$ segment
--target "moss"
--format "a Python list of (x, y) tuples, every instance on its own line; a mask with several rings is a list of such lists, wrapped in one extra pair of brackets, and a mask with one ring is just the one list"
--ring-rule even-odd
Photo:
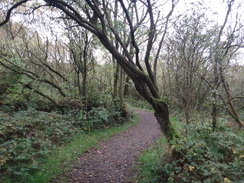
[[(171, 122), (169, 118), (169, 114), (168, 105), (164, 98), (153, 98), (154, 103), (155, 107), (155, 116), (156, 116), (158, 120), (161, 118), (162, 121), (159, 121), (158, 121), (165, 135), (169, 142), (170, 141), (179, 138), (181, 138), (180, 137), (174, 126)], [(166, 122), (163, 122), (164, 121)]]
[(154, 98), (152, 99), (158, 109), (158, 105), (159, 106), (165, 110), (167, 109), (168, 112), (168, 108), (169, 102), (167, 98), (168, 97), (164, 97), (162, 98)]
[(174, 140), (180, 138), (180, 136), (176, 130), (173, 124), (170, 122), (168, 125), (168, 135), (172, 138), (169, 140)]
[(164, 104), (164, 105), (167, 104), (167, 97), (164, 97), (160, 98), (154, 98), (155, 101), (159, 103)]

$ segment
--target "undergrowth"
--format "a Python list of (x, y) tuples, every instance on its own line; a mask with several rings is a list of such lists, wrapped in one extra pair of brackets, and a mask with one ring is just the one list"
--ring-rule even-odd
[(129, 96), (131, 97), (126, 98), (126, 101), (132, 106), (138, 108), (150, 110), (153, 110), (152, 106), (147, 102), (143, 99), (139, 99)]
[(160, 143), (156, 145), (151, 149), (143, 153), (140, 159), (141, 166), (140, 167), (139, 182), (146, 183), (160, 183), (164, 182), (175, 183), (201, 182), (208, 183), (240, 183), (244, 181), (244, 174), (243, 176), (244, 168), (244, 134), (238, 131), (235, 131), (226, 125), (221, 125), (216, 132), (213, 132), (210, 124), (202, 124), (194, 123), (188, 126), (188, 134), (185, 134), (184, 137), (171, 142), (171, 147), (165, 145), (165, 143)]
[(160, 170), (159, 162), (161, 162), (161, 157), (160, 155), (164, 153), (164, 152), (167, 147), (167, 143), (165, 137), (158, 139), (154, 145), (150, 148), (146, 150), (141, 154), (139, 159), (138, 162), (138, 166), (134, 168), (137, 169), (139, 169), (139, 174), (133, 178), (137, 180), (134, 182), (138, 182), (138, 179), (140, 183), (144, 183), (155, 182), (160, 179), (159, 168)]
[(102, 140), (105, 140), (110, 137), (116, 134), (125, 130), (134, 125), (139, 121), (139, 117), (136, 115), (129, 121), (131, 122), (126, 123), (122, 126), (112, 127), (106, 130), (99, 130), (95, 131), (91, 134), (82, 134), (76, 135), (72, 141), (65, 146), (64, 147), (56, 148), (54, 149), (44, 165), (41, 171), (37, 172), (34, 176), (29, 178), (28, 182), (31, 183), (44, 183), (49, 181), (53, 178), (58, 177), (58, 182), (62, 181), (63, 182), (67, 182), (67, 174), (72, 166), (70, 165), (74, 164), (78, 157), (88, 150), (91, 147), (95, 147), (98, 142)]
[[(24, 183), (31, 182), (30, 177), (38, 172), (52, 172), (52, 176), (56, 174), (54, 172), (58, 171), (58, 165), (71, 159), (67, 157), (75, 157), (76, 151), (79, 155), (89, 147), (94, 145), (99, 140), (107, 137), (118, 131), (124, 127), (119, 127), (124, 121), (120, 112), (111, 105), (110, 108), (98, 107), (91, 110), (85, 113), (79, 110), (71, 110), (63, 114), (56, 112), (42, 112), (31, 108), (26, 111), (20, 111), (8, 113), (0, 111), (0, 182), (13, 182)], [(43, 180), (48, 180), (49, 178), (45, 177), (42, 173)], [(55, 170), (52, 171), (52, 166), (56, 167)], [(77, 146), (74, 144), (80, 144)]]

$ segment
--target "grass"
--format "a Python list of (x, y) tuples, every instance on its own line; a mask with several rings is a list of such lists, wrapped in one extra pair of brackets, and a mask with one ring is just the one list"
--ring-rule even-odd
[(152, 106), (147, 102), (143, 99), (136, 99), (132, 97), (130, 97), (126, 98), (127, 105), (128, 104), (129, 104), (134, 107), (142, 109), (147, 109), (145, 110), (150, 109), (152, 110)]
[(138, 109), (141, 109), (145, 111), (154, 113), (154, 110), (146, 108), (135, 107)]
[[(163, 158), (161, 157), (164, 155), (165, 149), (169, 148), (168, 147), (168, 144), (166, 139), (167, 138), (163, 137), (159, 139), (158, 139), (154, 145), (148, 149), (144, 151), (143, 152), (140, 156), (138, 160), (138, 165), (134, 168), (137, 170), (138, 174), (134, 179), (136, 179), (135, 182), (143, 183), (156, 182), (153, 180), (158, 180), (158, 172), (157, 168), (159, 168), (158, 164), (159, 165)], [(176, 129), (177, 130), (179, 130), (181, 128), (181, 124), (179, 122), (177, 118), (173, 117), (169, 118)]]
[(53, 149), (51, 155), (46, 162), (42, 168), (42, 170), (34, 175), (34, 176), (30, 178), (29, 182), (32, 183), (45, 183), (56, 177), (59, 177), (59, 181), (63, 182), (63, 183), (67, 182), (67, 176), (66, 176), (72, 166), (70, 165), (74, 164), (78, 157), (80, 156), (90, 148), (92, 147), (96, 147), (96, 146), (101, 140), (105, 140), (112, 136), (121, 132), (136, 124), (139, 122), (139, 118), (136, 114), (133, 119), (121, 126), (116, 127), (112, 127), (108, 129), (100, 131), (95, 131), (94, 133), (90, 134), (77, 134), (72, 141), (63, 147), (57, 149)]
[(162, 159), (160, 155), (163, 154), (164, 151), (167, 144), (166, 138), (165, 137), (158, 139), (154, 145), (142, 153), (139, 158), (137, 167), (134, 168), (137, 169), (138, 173), (137, 177), (135, 177), (136, 181), (134, 182), (147, 183), (148, 183), (152, 181), (156, 178), (157, 174), (157, 168), (156, 170), (158, 164), (161, 160)]
[[(204, 182), (242, 182), (243, 180), (243, 136), (239, 133), (240, 131), (234, 128), (230, 128), (225, 124), (220, 125), (218, 132), (214, 133), (211, 129), (211, 125), (205, 124), (205, 127), (199, 122), (189, 127), (190, 133), (180, 141), (176, 141), (174, 145), (176, 147), (184, 153), (184, 158), (178, 159), (179, 160), (172, 159), (171, 152), (165, 138), (160, 139), (150, 148), (142, 153), (138, 161), (138, 164), (136, 168), (138, 175), (134, 178), (135, 182), (140, 183), (176, 182), (199, 182), (199, 180), (204, 180)], [(171, 117), (171, 122), (178, 131), (185, 128), (177, 119)]]

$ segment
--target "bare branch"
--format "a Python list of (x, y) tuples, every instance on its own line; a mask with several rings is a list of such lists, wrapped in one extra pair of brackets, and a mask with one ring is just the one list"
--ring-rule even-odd
[(135, 29), (134, 31), (133, 25), (128, 12), (122, 0), (119, 0), (119, 1), (126, 16), (126, 18), (129, 24), (130, 30), (131, 40), (132, 44), (136, 51), (136, 64), (140, 70), (144, 70), (143, 69), (139, 61), (139, 48), (135, 40), (135, 33), (134, 35)]
[(14, 66), (12, 67), (7, 65), (0, 61), (0, 64), (4, 67), (9, 69), (18, 74), (22, 74), (27, 76), (33, 80), (38, 80), (38, 81), (46, 83), (57, 89), (61, 95), (65, 97), (66, 95), (63, 91), (61, 87), (54, 83), (46, 79), (41, 79), (40, 76), (39, 76), (35, 73), (31, 71), (23, 69), (21, 67), (14, 64), (7, 58), (1, 55), (0, 56), (0, 57), (6, 61), (8, 63)]
[(166, 17), (166, 20), (164, 28), (162, 37), (160, 41), (159, 45), (154, 61), (154, 77), (156, 81), (157, 66), (159, 55), (161, 51), (163, 43), (164, 40), (167, 32), (169, 22), (169, 18), (170, 18), (174, 10), (175, 6), (175, 2), (174, 1), (176, 0), (172, 0), (171, 10), (170, 11)]
[(147, 0), (148, 11), (150, 16), (150, 26), (149, 33), (148, 38), (149, 36), (146, 50), (145, 58), (144, 59), (149, 76), (155, 86), (156, 86), (156, 84), (153, 74), (151, 66), (149, 62), (150, 53), (152, 48), (154, 36), (155, 36), (156, 28), (154, 21), (153, 11), (152, 6), (150, 0)]
[(30, 0), (23, 0), (21, 1), (20, 1), (16, 3), (7, 11), (7, 15), (4, 21), (0, 23), (0, 27), (1, 26), (7, 23), (10, 19), (11, 14), (13, 10), (20, 6)]
[(57, 106), (58, 106), (58, 103), (53, 99), (49, 96), (38, 90), (33, 88), (29, 83), (26, 84), (20, 81), (19, 82), (22, 86), (23, 84), (23, 87), (27, 88), (32, 91), (47, 99), (53, 103)]

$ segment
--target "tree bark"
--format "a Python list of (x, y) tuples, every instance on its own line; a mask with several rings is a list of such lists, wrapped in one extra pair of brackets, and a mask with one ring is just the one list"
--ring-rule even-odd
[(112, 95), (113, 99), (116, 99), (118, 94), (118, 85), (119, 73), (118, 75), (119, 71), (119, 64), (118, 63), (114, 63), (115, 66), (116, 64), (115, 68), (116, 66), (114, 74), (113, 89), (113, 94)]
[(126, 78), (124, 88), (124, 97), (126, 97), (128, 95), (129, 91), (129, 83), (130, 79), (127, 75)]
[(162, 131), (166, 137), (168, 142), (175, 139), (175, 138), (179, 138), (179, 136), (177, 132), (170, 121), (169, 115), (169, 111), (168, 106), (166, 103), (161, 100), (157, 99), (154, 99), (154, 105), (153, 105), (155, 112), (155, 116), (159, 124)]
[(223, 73), (222, 67), (220, 67), (220, 74), (221, 80), (223, 87), (225, 90), (225, 92), (227, 96), (227, 100), (230, 107), (229, 111), (230, 114), (238, 124), (241, 129), (244, 125), (244, 123), (242, 122), (240, 117), (233, 103), (231, 94), (229, 88), (228, 84), (225, 80)]
[(84, 36), (85, 38), (84, 46), (83, 55), (83, 59), (82, 76), (83, 76), (82, 80), (83, 78), (82, 83), (82, 96), (86, 101), (87, 89), (87, 68), (88, 52), (88, 44), (89, 46), (88, 36), (86, 32)]
[(123, 96), (124, 90), (123, 92), (124, 88), (124, 74), (122, 68), (120, 68), (120, 72), (119, 85), (119, 92), (120, 104), (121, 110), (123, 108), (124, 104), (124, 94)]

